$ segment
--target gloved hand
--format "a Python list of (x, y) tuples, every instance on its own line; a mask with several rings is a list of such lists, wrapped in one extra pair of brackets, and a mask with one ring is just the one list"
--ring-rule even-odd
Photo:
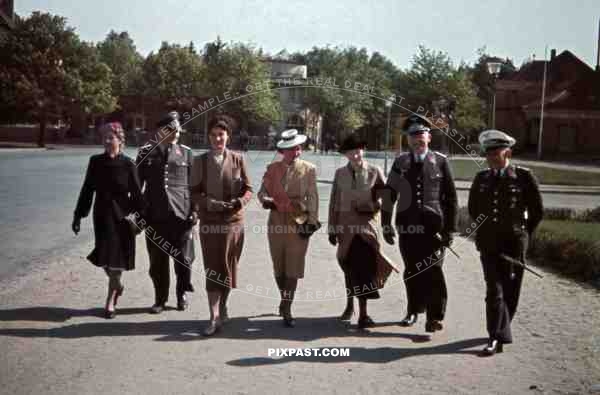
[(209, 211), (214, 212), (219, 212), (228, 211), (232, 209), (233, 207), (231, 203), (229, 202), (221, 201), (213, 199), (212, 198), (209, 202), (208, 207)]
[(71, 228), (75, 235), (79, 235), (78, 234), (80, 231), (80, 221), (81, 221), (79, 217), (74, 217), (73, 220), (71, 227)]
[(321, 226), (320, 222), (316, 224), (304, 223), (305, 224), (298, 225), (298, 233), (302, 238), (307, 239), (311, 237)]
[(195, 226), (198, 222), (198, 216), (197, 212), (193, 211), (190, 215), (187, 220), (189, 226), (191, 227)]
[(229, 203), (232, 205), (232, 209), (235, 210), (239, 210), (243, 207), (241, 199), (237, 198), (235, 199), (231, 199)]
[(453, 243), (454, 238), (452, 234), (450, 233), (442, 233), (441, 236), (441, 245), (445, 247), (450, 247)]
[(396, 235), (394, 230), (392, 226), (390, 225), (384, 225), (383, 228), (383, 235), (384, 239), (388, 244), (393, 245), (395, 244), (395, 239)]
[(265, 198), (263, 201), (262, 205), (264, 209), (271, 210), (276, 210), (276, 206), (272, 198)]
[(328, 238), (329, 242), (332, 246), (336, 246), (337, 244), (337, 237), (335, 233), (329, 233)]

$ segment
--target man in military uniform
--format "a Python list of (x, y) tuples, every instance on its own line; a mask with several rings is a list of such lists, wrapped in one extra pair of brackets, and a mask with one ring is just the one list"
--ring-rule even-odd
[(443, 328), (447, 297), (447, 291), (442, 267), (443, 259), (443, 246), (450, 246), (456, 229), (457, 197), (453, 179), (447, 158), (441, 153), (429, 150), (428, 146), (431, 140), (430, 128), (431, 124), (428, 120), (417, 115), (413, 115), (404, 123), (404, 129), (408, 136), (410, 151), (401, 154), (394, 162), (387, 181), (387, 190), (382, 213), (382, 220), (385, 241), (393, 245), (395, 241), (395, 232), (391, 224), (394, 204), (397, 200), (395, 225), (399, 235), (399, 245), (405, 266), (404, 277), (407, 293), (407, 315), (399, 324), (403, 326), (412, 326), (417, 322), (418, 314), (426, 312), (426, 332), (434, 332)]
[(191, 281), (191, 265), (195, 256), (191, 229), (197, 220), (197, 214), (192, 212), (191, 197), (191, 172), (193, 160), (193, 154), (190, 148), (177, 142), (181, 129), (178, 113), (172, 112), (157, 123), (156, 137), (148, 144), (141, 147), (136, 160), (141, 184), (145, 185), (144, 194), (147, 206), (144, 216), (146, 231), (146, 241), (150, 262), (149, 273), (155, 287), (155, 302), (149, 312), (157, 314), (162, 312), (168, 299), (170, 278), (169, 257), (173, 258), (176, 277), (177, 310), (183, 310), (187, 308), (186, 292), (193, 292)]
[(490, 168), (479, 172), (474, 179), (470, 191), (468, 205), (469, 214), (478, 225), (475, 241), (480, 254), (486, 285), (486, 312), (489, 343), (483, 350), (483, 355), (492, 355), (503, 350), (502, 344), (513, 342), (510, 325), (517, 308), (523, 274), (523, 267), (510, 262), (510, 258), (524, 263), (529, 238), (543, 217), (543, 204), (536, 179), (528, 169), (510, 164), (511, 148), (515, 143), (515, 139), (503, 132), (496, 130), (489, 130), (481, 133), (479, 141)]

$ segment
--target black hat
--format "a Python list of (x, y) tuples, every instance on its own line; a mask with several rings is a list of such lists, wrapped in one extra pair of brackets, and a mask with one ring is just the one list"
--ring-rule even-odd
[(180, 119), (178, 112), (174, 111), (168, 113), (168, 115), (163, 118), (159, 121), (157, 122), (156, 127), (159, 128), (167, 128), (180, 132), (183, 131), (179, 122), (179, 117)]
[(428, 119), (422, 116), (415, 114), (408, 117), (403, 124), (402, 128), (406, 134), (410, 135), (414, 135), (421, 134), (425, 132), (429, 132), (431, 130), (432, 124)]
[(344, 139), (340, 146), (339, 151), (341, 153), (356, 149), (363, 149), (367, 147), (366, 141), (362, 140), (357, 133), (352, 133)]

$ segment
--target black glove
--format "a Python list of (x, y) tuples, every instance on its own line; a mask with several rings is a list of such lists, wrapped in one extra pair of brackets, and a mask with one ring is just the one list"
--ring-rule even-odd
[(276, 210), (276, 206), (273, 200), (271, 199), (265, 199), (262, 204), (263, 208), (269, 210)]
[(321, 226), (320, 222), (316, 224), (304, 223), (305, 224), (298, 225), (298, 233), (302, 238), (307, 239), (311, 237)]
[(336, 246), (337, 242), (337, 237), (335, 233), (329, 233), (328, 238), (329, 242), (332, 246)]
[(194, 226), (198, 223), (198, 215), (194, 210), (190, 215), (187, 220), (187, 223), (190, 228)]
[(383, 235), (384, 239), (388, 244), (393, 245), (395, 244), (395, 237), (396, 235), (394, 230), (392, 226), (390, 225), (384, 225), (383, 228)]
[(238, 199), (231, 199), (230, 204), (232, 205), (232, 209), (237, 211), (241, 209), (243, 205), (241, 199), (237, 198)]
[(127, 221), (127, 225), (128, 225), (132, 234), (136, 236), (140, 234), (143, 230), (139, 224), (134, 218), (130, 217), (125, 217), (124, 220)]
[(208, 207), (209, 211), (215, 212), (219, 212), (228, 211), (233, 209), (233, 205), (229, 202), (221, 201), (213, 199), (210, 199)]
[(444, 247), (449, 247), (452, 245), (454, 238), (452, 234), (450, 233), (442, 233), (441, 238), (441, 245)]
[(71, 228), (75, 235), (77, 235), (80, 231), (80, 218), (78, 217), (74, 217), (73, 220), (71, 227)]

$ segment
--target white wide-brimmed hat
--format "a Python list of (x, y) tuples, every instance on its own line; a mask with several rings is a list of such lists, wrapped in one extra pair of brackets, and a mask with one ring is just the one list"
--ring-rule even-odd
[(305, 143), (307, 139), (306, 135), (299, 134), (299, 132), (295, 129), (289, 129), (281, 132), (280, 139), (277, 143), (277, 149), (289, 149), (294, 147)]

